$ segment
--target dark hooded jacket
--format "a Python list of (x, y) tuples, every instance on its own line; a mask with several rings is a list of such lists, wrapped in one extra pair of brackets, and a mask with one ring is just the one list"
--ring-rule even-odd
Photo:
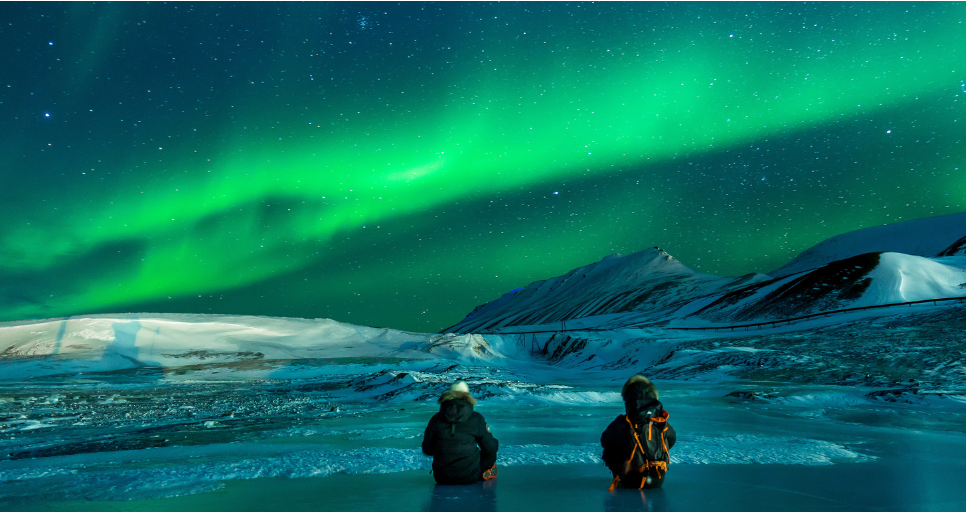
[[(624, 465), (630, 458), (636, 443), (628, 419), (633, 424), (638, 435), (645, 447), (649, 444), (655, 445), (661, 432), (665, 435), (667, 449), (670, 450), (676, 442), (676, 433), (667, 420), (669, 415), (658, 398), (657, 390), (646, 378), (633, 378), (626, 384), (622, 393), (625, 404), (625, 415), (621, 415), (611, 422), (601, 436), (604, 463), (611, 471), (614, 476), (621, 475), (624, 471)], [(653, 469), (648, 473), (641, 475), (636, 479), (626, 479), (621, 481), (621, 486), (640, 488), (641, 478), (651, 477), (651, 482), (645, 482), (644, 488), (660, 487), (663, 483), (664, 474)], [(648, 433), (655, 441), (648, 443)]]
[(449, 391), (440, 398), (440, 411), (431, 418), (425, 431), (422, 447), (423, 454), (433, 456), (432, 468), (437, 484), (470, 484), (479, 481), (484, 469), (489, 469), (495, 463), (498, 446), (498, 440), (493, 437), (482, 415), (472, 410), (476, 400), (468, 393), (456, 391)]

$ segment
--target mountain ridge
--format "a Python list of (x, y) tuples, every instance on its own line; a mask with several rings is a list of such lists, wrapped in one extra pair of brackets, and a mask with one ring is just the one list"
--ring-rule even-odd
[(774, 277), (778, 277), (819, 267), (834, 261), (870, 252), (892, 252), (927, 257), (934, 257), (942, 255), (953, 255), (958, 250), (961, 256), (966, 250), (966, 212), (918, 219), (897, 223), (867, 227), (840, 234), (824, 240), (801, 253), (785, 265), (767, 273)]
[[(729, 323), (779, 319), (844, 308), (966, 295), (966, 212), (846, 232), (820, 242), (771, 274), (752, 273), (736, 277), (722, 277), (697, 272), (655, 246), (626, 256), (609, 255), (597, 262), (577, 268), (564, 275), (536, 281), (475, 308), (466, 318), (441, 332), (484, 332), (496, 329), (582, 320), (598, 317), (611, 328), (649, 323)], [(910, 253), (888, 250), (862, 250), (866, 247), (904, 248)]]

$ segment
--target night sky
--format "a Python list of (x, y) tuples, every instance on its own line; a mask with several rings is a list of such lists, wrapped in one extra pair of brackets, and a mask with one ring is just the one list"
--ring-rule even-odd
[(66, 3), (0, 3), (0, 321), (112, 312), (193, 312), (329, 318), (366, 325), (432, 332), (456, 323), (475, 307), (510, 290), (616, 254), (659, 246), (692, 268), (724, 276), (773, 270), (820, 240), (861, 227), (966, 211), (966, 4), (938, 3), (579, 3), (297, 3)]

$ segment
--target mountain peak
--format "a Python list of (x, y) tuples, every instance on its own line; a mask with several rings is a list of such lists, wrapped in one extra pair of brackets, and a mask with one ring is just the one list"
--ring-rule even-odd
[(715, 289), (730, 280), (696, 272), (657, 246), (623, 256), (611, 254), (594, 263), (574, 269), (564, 275), (532, 283), (522, 288), (514, 290), (493, 301), (479, 306), (462, 321), (446, 330), (450, 332), (469, 332), (511, 326), (544, 324), (615, 313), (629, 312), (644, 308), (659, 308), (693, 297), (698, 291), (705, 293), (707, 288)]

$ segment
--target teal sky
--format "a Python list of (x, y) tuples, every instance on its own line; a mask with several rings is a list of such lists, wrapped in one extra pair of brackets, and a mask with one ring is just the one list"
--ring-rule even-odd
[(768, 272), (825, 238), (861, 227), (965, 211), (966, 5), (955, 3), (402, 3), (5, 3), (0, 4), (0, 111), (4, 126), (0, 149), (0, 321), (112, 312), (194, 312), (330, 318), (360, 324), (433, 332), (456, 323), (477, 305), (533, 281), (548, 278), (609, 255), (660, 246), (693, 269), (721, 275)]

